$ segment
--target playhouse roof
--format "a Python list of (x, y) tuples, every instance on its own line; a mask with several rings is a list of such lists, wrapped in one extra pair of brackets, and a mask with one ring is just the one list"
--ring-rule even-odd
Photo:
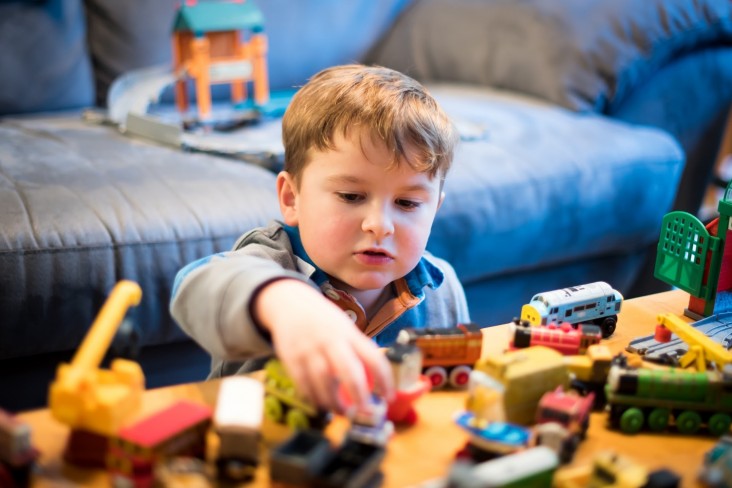
[(177, 13), (173, 27), (173, 31), (190, 31), (197, 35), (208, 32), (239, 30), (245, 29), (257, 32), (262, 31), (264, 27), (264, 18), (257, 6), (250, 0), (242, 1), (200, 1), (191, 5), (183, 3)]

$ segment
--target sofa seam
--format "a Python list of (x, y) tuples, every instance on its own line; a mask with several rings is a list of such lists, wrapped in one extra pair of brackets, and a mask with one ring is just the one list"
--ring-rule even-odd
[(227, 235), (213, 236), (204, 238), (188, 239), (184, 238), (171, 240), (165, 240), (148, 242), (126, 243), (107, 245), (102, 244), (73, 247), (47, 248), (26, 250), (24, 249), (0, 250), (0, 255), (7, 255), (16, 254), (20, 255), (31, 254), (44, 254), (48, 253), (55, 254), (67, 253), (79, 251), (98, 250), (117, 249), (137, 247), (149, 247), (168, 244), (187, 244), (222, 239), (235, 239), (242, 234), (239, 233)]

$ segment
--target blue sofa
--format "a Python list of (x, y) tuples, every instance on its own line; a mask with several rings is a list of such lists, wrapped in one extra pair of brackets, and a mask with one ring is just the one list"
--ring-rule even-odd
[[(445, 187), (447, 197), (435, 223), (428, 249), (453, 263), (465, 286), (474, 320), (484, 326), (508, 322), (535, 292), (604, 279), (628, 297), (658, 285), (649, 266), (663, 215), (673, 208), (698, 211), (732, 96), (732, 10), (727, 0), (647, 0), (640, 5), (630, 0), (567, 0), (560, 2), (493, 0), (377, 0), (301, 2), (293, 0), (260, 0), (269, 39), (269, 68), (272, 90), (292, 89), (326, 66), (356, 61), (386, 65), (406, 72), (426, 83), (458, 125), (462, 140)], [(12, 410), (42, 405), (57, 363), (70, 358), (114, 284), (123, 277), (143, 286), (143, 302), (130, 312), (141, 349), (139, 357), (150, 387), (205, 378), (209, 358), (179, 330), (167, 311), (175, 271), (195, 258), (229, 248), (242, 232), (278, 216), (273, 173), (255, 164), (197, 152), (188, 152), (122, 134), (115, 126), (92, 124), (82, 118), (82, 109), (106, 103), (109, 86), (118, 76), (135, 69), (170, 62), (170, 30), (177, 0), (44, 0), (0, 3), (0, 360), (0, 405)]]

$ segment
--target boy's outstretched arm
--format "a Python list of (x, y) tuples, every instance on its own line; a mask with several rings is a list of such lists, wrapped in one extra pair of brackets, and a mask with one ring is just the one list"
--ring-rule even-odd
[(391, 370), (388, 361), (375, 343), (363, 334), (346, 314), (311, 286), (295, 279), (281, 279), (265, 285), (255, 296), (252, 311), (254, 320), (271, 334), (276, 354), (283, 363), (300, 391), (321, 406), (339, 412), (341, 408), (337, 393), (337, 386), (339, 382), (358, 406), (367, 406), (370, 395), (366, 372), (372, 376), (375, 389), (390, 399), (393, 394), (393, 383)]

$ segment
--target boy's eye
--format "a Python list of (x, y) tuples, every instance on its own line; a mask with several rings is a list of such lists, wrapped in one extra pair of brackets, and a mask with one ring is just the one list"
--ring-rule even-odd
[(403, 199), (398, 199), (397, 201), (396, 199), (396, 204), (402, 208), (410, 210), (418, 208), (421, 204), (421, 202), (411, 200)]
[(365, 198), (361, 195), (356, 193), (339, 192), (338, 194), (337, 192), (338, 197), (345, 202), (350, 203), (355, 203), (359, 202)]

